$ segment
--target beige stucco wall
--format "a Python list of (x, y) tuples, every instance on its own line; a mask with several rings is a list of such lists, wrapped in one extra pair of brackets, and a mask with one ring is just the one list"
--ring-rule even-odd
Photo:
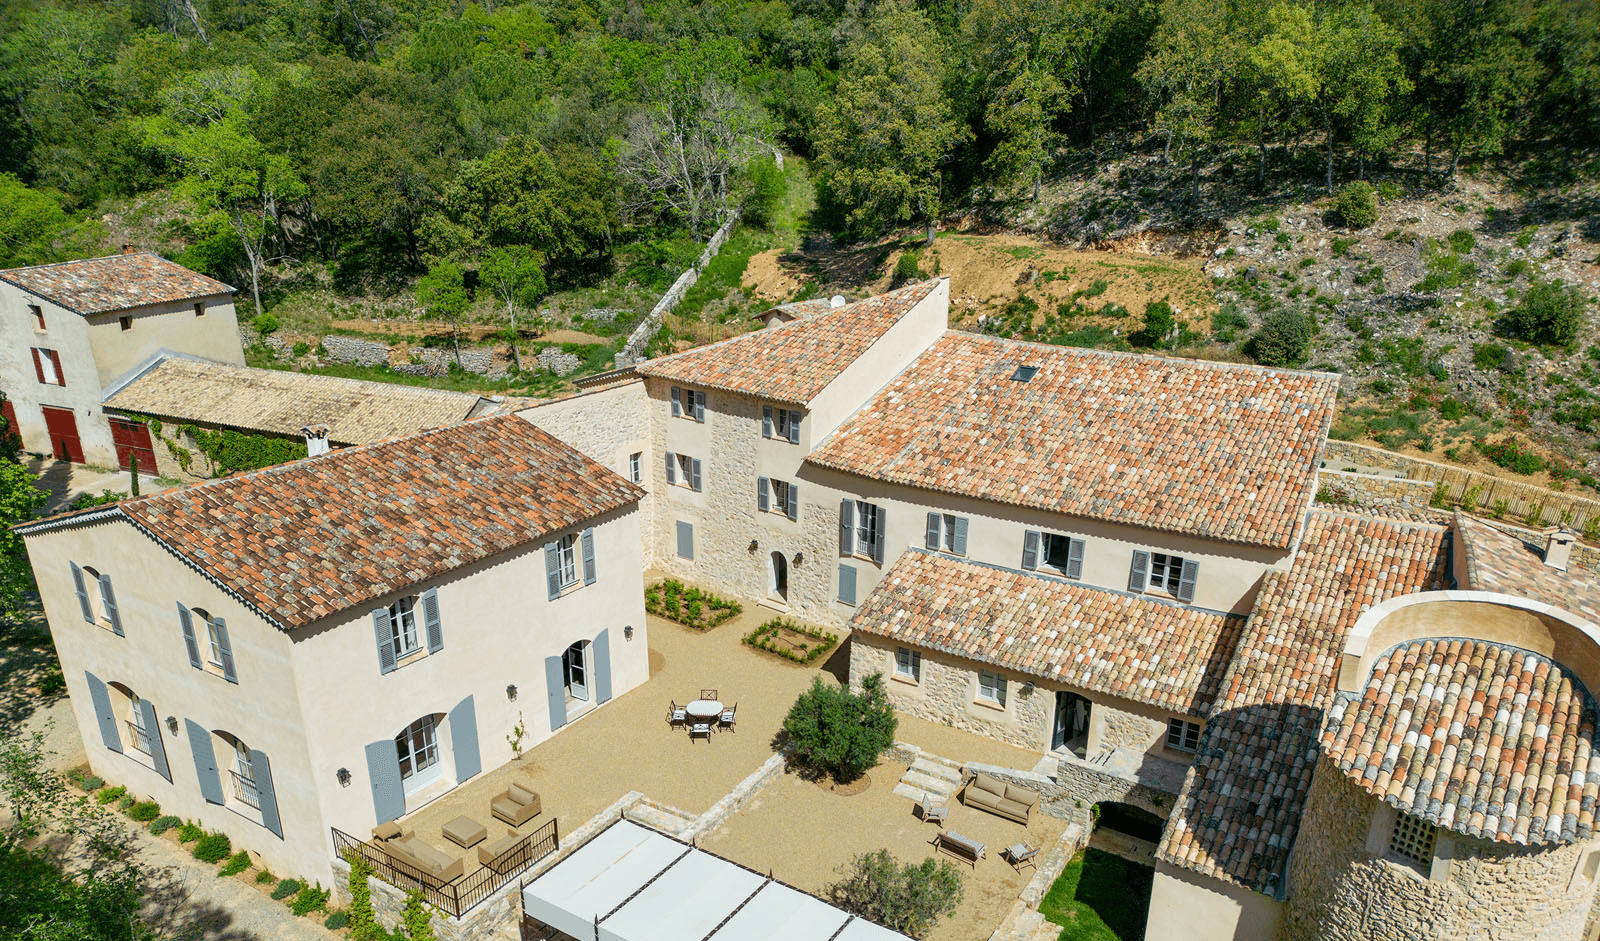
[[(157, 800), (164, 811), (228, 834), (236, 847), (256, 852), (275, 872), (328, 879), (328, 841), (315, 794), (288, 638), (121, 519), (28, 536), (26, 542), (92, 770), (110, 782), (125, 784), (133, 795)], [(281, 839), (241, 812), (203, 800), (186, 728), (186, 718), (210, 730), (224, 730), (268, 754), (284, 835)], [(124, 754), (106, 749), (88, 690), (85, 669), (107, 683), (122, 683), (153, 704), (173, 781), (160, 777), (145, 758), (129, 746), (124, 726)], [(225, 618), (239, 683), (190, 666), (176, 610), (178, 601)], [(111, 576), (125, 637), (83, 622), (69, 568), (69, 560)], [(216, 757), (228, 792), (229, 755), (218, 750)], [(176, 735), (167, 727), (168, 716), (179, 720)]]
[[(108, 386), (163, 349), (183, 353), (222, 363), (245, 365), (232, 295), (216, 295), (87, 316), (84, 320), (102, 388)], [(119, 324), (122, 317), (131, 317), (131, 329), (124, 331)], [(195, 304), (203, 305), (205, 316), (195, 316)]]
[[(1050, 748), (1057, 691), (1072, 692), (1091, 700), (1090, 719), (1085, 757), (1090, 760), (1114, 748), (1134, 748), (1167, 760), (1188, 764), (1193, 754), (1165, 747), (1167, 720), (1178, 716), (1157, 707), (1003, 669), (995, 671), (1008, 678), (1006, 703), (1001, 707), (978, 697), (978, 671), (987, 668), (980, 662), (857, 632), (850, 638), (850, 682), (858, 688), (866, 676), (878, 672), (887, 677), (886, 687), (898, 712), (985, 735), (1031, 750), (1045, 751)], [(921, 676), (914, 682), (895, 673), (895, 654), (902, 645), (921, 654)], [(1021, 689), (1032, 678), (1036, 689), (1025, 695)]]
[[(551, 737), (544, 658), (561, 654), (569, 644), (608, 632), (614, 698), (648, 680), (648, 641), (644, 615), (638, 512), (631, 506), (595, 520), (596, 582), (577, 586), (553, 601), (547, 598), (543, 540), (362, 605), (339, 616), (294, 631), (290, 658), (299, 682), (298, 706), (313, 733), (309, 742), (311, 782), (328, 825), (363, 838), (377, 822), (364, 748), (371, 743), (390, 740), (423, 715), (448, 712), (469, 695), (473, 696), (483, 770), (492, 770), (513, 758), (506, 737), (521, 716), (526, 728), (524, 751)], [(430, 588), (437, 588), (443, 637), (443, 649), (380, 675), (371, 609)], [(440, 742), (445, 778), (454, 781), (453, 730), (443, 723)], [(352, 785), (340, 788), (335, 777), (341, 767), (351, 771)], [(515, 702), (507, 698), (507, 685), (518, 687)], [(635, 628), (632, 640), (624, 639), (627, 626)]]
[(1275, 941), (1280, 926), (1282, 905), (1270, 897), (1197, 873), (1158, 861), (1156, 866), (1145, 936), (1150, 941)]
[(1539, 847), (1492, 843), (1441, 830), (1435, 860), (1428, 875), (1383, 858), (1393, 814), (1324, 759), (1319, 762), (1289, 869), (1289, 898), (1282, 937), (1285, 941), (1357, 941), (1476, 939), (1579, 941), (1596, 892), (1596, 882), (1585, 873), (1585, 861), (1600, 848), (1596, 842)]

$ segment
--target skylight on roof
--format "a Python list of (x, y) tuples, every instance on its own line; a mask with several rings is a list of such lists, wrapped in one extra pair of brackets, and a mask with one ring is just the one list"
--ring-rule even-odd
[(1039, 369), (1037, 366), (1025, 365), (1019, 365), (1011, 377), (1011, 381), (1028, 382), (1035, 376)]

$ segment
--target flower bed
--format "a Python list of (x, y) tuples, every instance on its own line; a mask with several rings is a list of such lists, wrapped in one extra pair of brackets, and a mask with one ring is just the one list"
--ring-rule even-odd
[(645, 591), (645, 605), (647, 612), (700, 630), (710, 629), (740, 614), (743, 608), (737, 603), (694, 587), (686, 586), (674, 579), (668, 579), (659, 584), (648, 586)]
[(802, 664), (810, 664), (835, 646), (838, 640), (837, 636), (817, 628), (781, 618), (776, 618), (760, 625), (742, 639), (744, 643), (758, 649), (770, 652)]

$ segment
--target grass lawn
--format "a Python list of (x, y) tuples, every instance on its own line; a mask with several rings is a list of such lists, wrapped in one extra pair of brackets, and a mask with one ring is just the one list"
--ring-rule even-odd
[(1039, 911), (1050, 921), (1063, 926), (1059, 941), (1143, 941), (1154, 870), (1098, 849), (1087, 849), (1072, 860), (1052, 886), (1040, 904)]

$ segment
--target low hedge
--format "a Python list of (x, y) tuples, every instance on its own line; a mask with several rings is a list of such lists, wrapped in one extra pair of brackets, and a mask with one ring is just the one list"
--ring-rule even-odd
[(285, 878), (272, 890), (271, 897), (275, 900), (282, 900), (298, 893), (305, 886), (299, 881), (292, 878)]
[(160, 805), (152, 801), (137, 802), (127, 809), (127, 814), (131, 819), (141, 822), (148, 822), (156, 820), (160, 815)]
[(182, 822), (178, 817), (170, 815), (160, 816), (153, 820), (150, 825), (150, 830), (153, 835), (159, 836), (172, 829), (179, 826)]
[(119, 786), (106, 788), (102, 790), (96, 795), (96, 799), (99, 804), (104, 805), (109, 804), (122, 798), (126, 793), (126, 786), (117, 785)]
[(180, 843), (188, 843), (196, 841), (205, 836), (205, 831), (197, 824), (191, 821), (186, 821), (180, 826), (178, 832)]
[(202, 861), (210, 863), (217, 863), (230, 855), (231, 851), (231, 842), (227, 834), (217, 833), (208, 833), (199, 839), (192, 851), (193, 856)]
[(327, 902), (330, 896), (330, 891), (321, 887), (319, 883), (315, 888), (303, 885), (290, 905), (294, 914), (298, 916), (304, 916), (314, 911), (325, 911)]
[(78, 781), (78, 785), (83, 791), (90, 792), (95, 791), (103, 787), (105, 783), (103, 779), (93, 774), (86, 774)]
[[(837, 644), (837, 636), (815, 627), (781, 618), (775, 618), (760, 625), (742, 639), (744, 643), (755, 648), (773, 653), (801, 664), (812, 663)], [(783, 629), (810, 639), (811, 643), (801, 642), (794, 647), (779, 640), (780, 633)]]
[(350, 923), (350, 918), (348, 913), (342, 910), (331, 912), (324, 921), (324, 926), (331, 930), (339, 930), (347, 927)]
[(674, 579), (667, 579), (659, 584), (648, 586), (645, 591), (645, 608), (650, 613), (702, 631), (710, 629), (742, 613), (742, 607), (736, 602), (682, 583)]
[(251, 860), (247, 851), (241, 850), (229, 857), (227, 861), (219, 871), (219, 876), (234, 876), (249, 868), (251, 864)]

